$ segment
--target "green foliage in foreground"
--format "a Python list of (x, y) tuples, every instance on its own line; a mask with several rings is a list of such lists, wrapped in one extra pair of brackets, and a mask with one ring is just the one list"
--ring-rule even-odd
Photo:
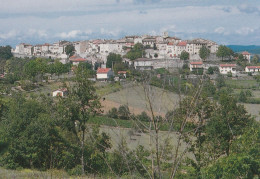
[[(76, 78), (67, 98), (59, 98), (55, 100), (49, 97), (37, 96), (26, 98), (18, 94), (14, 94), (7, 100), (0, 99), (0, 167), (12, 169), (22, 169), (26, 168), (44, 171), (51, 170), (65, 170), (69, 175), (80, 176), (87, 175), (104, 178), (128, 178), (145, 178), (162, 176), (168, 179), (172, 174), (172, 167), (177, 166), (174, 176), (178, 178), (252, 178), (259, 175), (260, 162), (259, 158), (260, 152), (259, 140), (260, 126), (247, 113), (244, 107), (238, 104), (236, 100), (226, 88), (220, 85), (216, 88), (210, 81), (206, 81), (201, 94), (190, 95), (181, 101), (178, 108), (167, 113), (165, 117), (161, 116), (150, 116), (144, 112), (139, 115), (130, 114), (127, 106), (122, 106), (118, 109), (113, 109), (105, 116), (99, 115), (100, 105), (93, 84), (86, 79), (87, 74), (83, 70)], [(176, 136), (180, 136), (181, 144), (186, 146), (187, 151), (181, 156), (181, 151), (175, 153), (177, 143), (171, 144), (173, 138), (165, 139), (159, 138), (161, 143), (156, 148), (148, 149), (140, 145), (133, 149), (129, 149), (125, 139), (119, 137), (114, 147), (108, 134), (100, 132), (97, 126), (104, 125), (114, 127), (132, 128), (129, 133), (130, 137), (136, 132), (148, 132), (152, 120), (157, 121), (160, 126), (159, 130), (173, 131)], [(160, 164), (161, 173), (156, 170), (152, 170), (152, 167), (157, 168), (156, 163)], [(174, 153), (178, 159), (185, 158), (178, 163), (174, 162)], [(157, 155), (161, 157), (151, 160), (152, 155)], [(214, 96), (216, 99), (209, 99), (208, 96)], [(150, 136), (150, 132), (144, 135)], [(223, 82), (221, 78), (219, 83)]]

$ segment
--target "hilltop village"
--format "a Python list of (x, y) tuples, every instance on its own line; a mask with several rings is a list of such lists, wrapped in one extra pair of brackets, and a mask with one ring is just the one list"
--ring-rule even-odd
[[(218, 59), (226, 59), (245, 60), (250, 64), (252, 57), (252, 55), (246, 51), (239, 54), (234, 55), (234, 53), (228, 53), (228, 49), (223, 48), (219, 50), (219, 54), (217, 54), (219, 46), (216, 42), (210, 40), (199, 38), (189, 40), (185, 40), (175, 37), (170, 37), (167, 32), (164, 32), (162, 36), (151, 36), (147, 35), (139, 36), (125, 36), (124, 38), (116, 40), (102, 40), (100, 39), (71, 42), (63, 40), (52, 44), (45, 43), (45, 44), (32, 45), (24, 43), (19, 44), (11, 51), (15, 57), (36, 57), (56, 59), (60, 59), (60, 62), (64, 64), (69, 63), (76, 65), (86, 62), (92, 64), (93, 67), (97, 66), (101, 68), (105, 68), (108, 67), (107, 62), (107, 57), (111, 54), (117, 54), (123, 57), (123, 62), (129, 65), (133, 65), (135, 69), (147, 70), (163, 68), (179, 68), (189, 61), (190, 72), (199, 69), (207, 69), (210, 67), (218, 67), (221, 74), (229, 74), (227, 73), (237, 74), (237, 64), (230, 64), (230, 60), (226, 65)], [(137, 44), (141, 45), (143, 49), (142, 54), (136, 55), (127, 55)], [(260, 68), (259, 66), (244, 66), (242, 71), (249, 72), (258, 72)], [(72, 49), (71, 53), (66, 52), (66, 47)], [(200, 52), (202, 48), (204, 51)]]

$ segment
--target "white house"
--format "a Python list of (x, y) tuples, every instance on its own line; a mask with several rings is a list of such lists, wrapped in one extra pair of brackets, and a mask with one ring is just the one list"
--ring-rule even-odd
[(97, 80), (106, 80), (112, 77), (113, 75), (113, 70), (112, 72), (111, 68), (98, 68), (97, 71)]
[(236, 74), (236, 64), (220, 64), (219, 67), (219, 72), (222, 74), (228, 74), (230, 71), (232, 74)]
[(29, 44), (22, 43), (18, 45), (17, 44), (15, 51), (14, 52), (19, 54), (28, 55), (32, 55), (32, 48), (33, 46)]
[(245, 71), (246, 72), (254, 72), (252, 73), (256, 72), (260, 72), (260, 66), (246, 66)]
[(66, 88), (62, 88), (64, 89), (60, 89), (53, 91), (52, 97), (53, 96), (54, 97), (59, 96), (63, 97), (67, 95), (68, 92)]
[(115, 42), (116, 41), (108, 41), (106, 42), (105, 42), (101, 44), (100, 45), (100, 53), (104, 53), (108, 55), (108, 54), (112, 52), (117, 53), (119, 53), (123, 51), (123, 45)]
[(87, 41), (76, 41), (78, 42), (73, 42), (73, 47), (74, 45), (76, 54), (80, 54), (85, 53), (87, 48), (87, 43), (88, 45)]
[(154, 63), (152, 59), (146, 58), (139, 58), (135, 60), (134, 61), (134, 67), (135, 69), (144, 70), (152, 70), (153, 68), (153, 63)]
[(182, 51), (186, 51), (187, 42), (186, 41), (183, 41), (179, 42), (176, 46), (175, 53), (176, 51), (176, 56), (179, 56), (180, 55)]
[(250, 64), (251, 54), (249, 52), (245, 51), (243, 52), (242, 53), (243, 57), (247, 60), (248, 60)]
[(51, 51), (49, 50), (51, 45), (47, 43), (46, 43), (42, 45), (42, 52), (45, 53), (49, 53)]
[(153, 47), (156, 42), (156, 39), (153, 37), (146, 37), (148, 38), (144, 38), (142, 41), (142, 42), (144, 46), (148, 46)]
[(33, 48), (33, 55), (41, 55), (42, 51), (42, 45), (35, 45)]
[(197, 62), (193, 61), (195, 62), (190, 62), (190, 71), (193, 71), (199, 69), (203, 69), (204, 65), (203, 67), (203, 62), (201, 61), (195, 61)]

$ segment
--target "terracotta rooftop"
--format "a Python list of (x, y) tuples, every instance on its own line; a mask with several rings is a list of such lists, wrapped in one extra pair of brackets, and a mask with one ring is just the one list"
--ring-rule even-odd
[(198, 62), (190, 62), (191, 65), (202, 65), (204, 63), (200, 61), (196, 61)]
[(246, 66), (246, 68), (251, 69), (260, 69), (260, 66)]
[(97, 71), (97, 73), (107, 73), (112, 69), (108, 68), (98, 68)]
[(70, 59), (70, 61), (75, 62), (82, 62), (87, 61), (87, 59), (81, 58), (73, 58), (75, 59)]
[(246, 51), (242, 52), (242, 55), (250, 55), (250, 53)]
[(187, 42), (186, 41), (182, 41), (178, 43), (177, 46), (186, 46), (187, 44)]

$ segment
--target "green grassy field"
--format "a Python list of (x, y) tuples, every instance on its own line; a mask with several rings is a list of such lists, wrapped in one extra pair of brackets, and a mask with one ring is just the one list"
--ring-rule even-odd
[(119, 83), (110, 84), (105, 82), (98, 82), (94, 85), (97, 87), (97, 94), (101, 96), (102, 96), (118, 91), (123, 88), (122, 87)]
[(255, 80), (240, 80), (229, 79), (225, 80), (225, 81), (228, 87), (229, 86), (230, 88), (239, 89), (259, 89), (259, 83)]

